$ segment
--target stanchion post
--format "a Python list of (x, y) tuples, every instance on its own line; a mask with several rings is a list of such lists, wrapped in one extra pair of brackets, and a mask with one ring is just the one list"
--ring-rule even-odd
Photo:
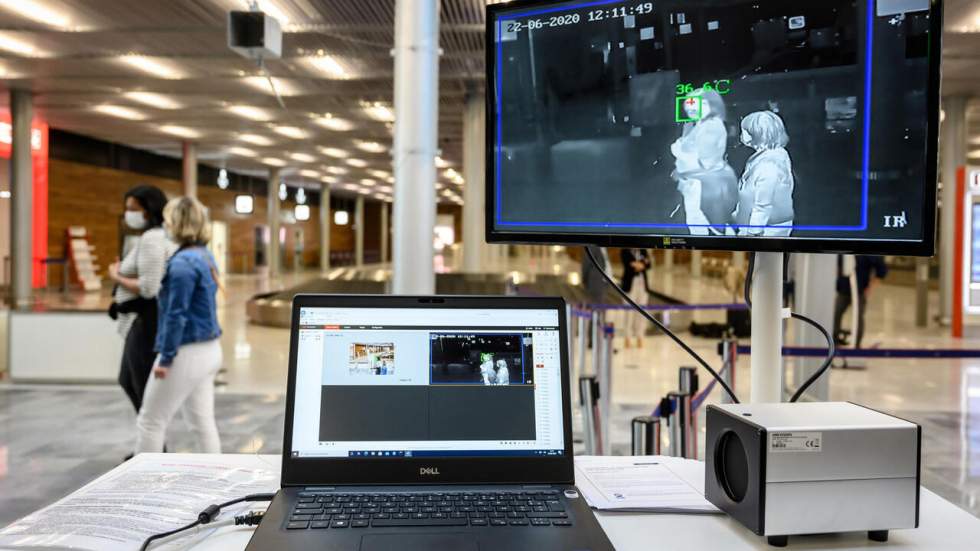
[(577, 337), (577, 355), (576, 359), (578, 370), (578, 375), (583, 375), (586, 371), (587, 363), (586, 359), (587, 355), (587, 327), (585, 315), (579, 314), (577, 321), (578, 332)]
[(597, 445), (596, 422), (594, 412), (597, 388), (596, 376), (592, 375), (588, 376), (581, 376), (579, 379), (580, 403), (582, 408), (583, 420), (583, 430), (585, 449), (587, 455), (597, 455)]
[(673, 411), (668, 420), (670, 427), (670, 455), (676, 457), (686, 457), (687, 444), (686, 440), (688, 419), (690, 415), (690, 403), (687, 395), (679, 392), (672, 392), (668, 394), (668, 399), (672, 406)]
[(598, 373), (601, 354), (600, 355), (601, 340), (602, 334), (601, 329), (603, 321), (603, 317), (601, 312), (593, 309), (591, 319), (592, 351), (592, 374)]
[(661, 424), (659, 418), (650, 416), (639, 416), (632, 420), (632, 432), (631, 455), (637, 456), (644, 455), (660, 455), (661, 451)]
[[(614, 330), (612, 325), (604, 325), (601, 337), (602, 345), (601, 349), (602, 353), (599, 369), (597, 373), (599, 387), (601, 391), (598, 398), (600, 417), (599, 427), (600, 434), (609, 435), (611, 426), (611, 408), (612, 368)], [(606, 455), (611, 454), (611, 439), (607, 437), (602, 439), (601, 446), (601, 454)]]
[(685, 395), (684, 403), (687, 411), (687, 415), (682, 417), (686, 422), (684, 425), (684, 453), (683, 457), (696, 459), (698, 443), (697, 436), (697, 424), (696, 413), (690, 409), (693, 400), (699, 389), (696, 367), (681, 367), (679, 370), (679, 393)]
[[(730, 388), (734, 389), (734, 376), (736, 363), (737, 345), (737, 340), (725, 338), (719, 346), (723, 362), (722, 369), (720, 373), (721, 377)], [(724, 404), (732, 403), (731, 398), (727, 392), (722, 392), (721, 401)]]

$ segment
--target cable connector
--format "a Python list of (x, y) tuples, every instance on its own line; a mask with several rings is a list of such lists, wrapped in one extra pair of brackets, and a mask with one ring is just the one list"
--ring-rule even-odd
[(235, 516), (234, 522), (235, 526), (255, 526), (259, 524), (264, 516), (264, 512), (252, 511), (244, 515)]

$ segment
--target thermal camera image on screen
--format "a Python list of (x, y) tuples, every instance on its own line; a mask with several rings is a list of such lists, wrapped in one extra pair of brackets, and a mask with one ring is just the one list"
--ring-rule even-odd
[(494, 13), (492, 104), (488, 124), (492, 124), (492, 226), (497, 232), (687, 236), (746, 238), (804, 238), (915, 241), (924, 240), (928, 171), (927, 153), (930, 94), (930, 17), (928, 0), (758, 0), (584, 1), (508, 7)]
[(525, 359), (533, 357), (531, 334), (442, 334), (433, 333), (431, 337), (431, 384), (480, 384), (488, 386), (522, 385), (531, 384), (530, 375), (525, 368)]

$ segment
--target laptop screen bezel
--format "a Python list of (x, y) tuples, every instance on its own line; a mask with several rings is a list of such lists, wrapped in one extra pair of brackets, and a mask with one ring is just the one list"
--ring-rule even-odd
[[(297, 295), (292, 302), (289, 363), (282, 461), (281, 482), (283, 486), (364, 485), (399, 484), (570, 484), (574, 483), (569, 372), (568, 316), (565, 300), (559, 297), (504, 297), (350, 295)], [(409, 458), (402, 457), (340, 458), (292, 458), (293, 421), (297, 379), (298, 322), (301, 308), (332, 308), (355, 308), (512, 309), (550, 309), (558, 312), (564, 452), (561, 456)]]

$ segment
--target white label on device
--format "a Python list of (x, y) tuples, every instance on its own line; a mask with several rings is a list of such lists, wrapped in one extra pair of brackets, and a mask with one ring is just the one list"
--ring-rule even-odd
[(775, 432), (770, 434), (769, 449), (770, 452), (822, 452), (822, 432)]

